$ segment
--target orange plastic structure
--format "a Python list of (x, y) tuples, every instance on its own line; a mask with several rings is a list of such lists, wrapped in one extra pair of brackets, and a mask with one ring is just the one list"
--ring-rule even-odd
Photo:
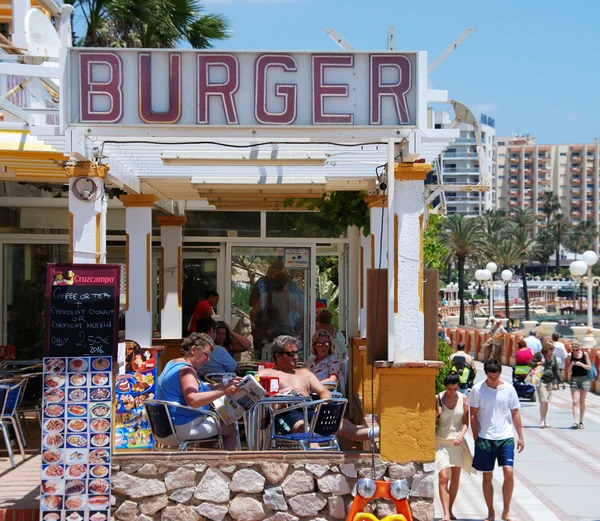
[[(366, 498), (362, 497), (357, 493), (351, 506), (347, 517), (347, 521), (414, 521), (413, 520), (409, 504), (407, 499), (402, 499), (398, 500), (393, 498), (390, 493), (390, 487), (393, 482), (379, 481), (375, 481), (376, 487), (376, 493), (370, 498)], [(396, 509), (396, 514), (387, 515), (383, 520), (380, 520), (372, 514), (364, 512), (364, 508), (368, 502), (375, 498), (390, 499), (394, 502)]]

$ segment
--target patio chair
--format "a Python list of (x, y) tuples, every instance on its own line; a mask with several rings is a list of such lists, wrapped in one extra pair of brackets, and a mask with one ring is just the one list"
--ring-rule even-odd
[[(220, 450), (223, 450), (223, 440), (220, 419), (217, 414), (211, 411), (184, 406), (174, 402), (155, 400), (146, 400), (144, 405), (152, 432), (156, 441), (162, 445), (169, 446), (178, 446), (180, 451), (186, 451), (189, 444), (212, 444), (217, 443)], [(210, 438), (199, 440), (192, 440), (180, 439), (172, 422), (169, 408), (183, 409), (194, 412), (199, 416), (206, 416), (213, 417), (216, 421), (218, 432), (217, 436)], [(238, 434), (238, 448), (240, 443)]]
[[(332, 398), (299, 404), (275, 411), (271, 429), (272, 448), (276, 449), (282, 447), (298, 447), (304, 450), (325, 450), (332, 449), (341, 451), (337, 438), (348, 400), (341, 398)], [(304, 409), (306, 419), (308, 407), (314, 407), (314, 415), (309, 425), (305, 424), (305, 433), (278, 434), (275, 430), (277, 423), (277, 416), (295, 409)], [(312, 447), (315, 443), (319, 447)]]
[(22, 390), (23, 382), (20, 382), (14, 385), (0, 385), (0, 425), (12, 467), (15, 467), (14, 457), (10, 441), (8, 426), (12, 426), (22, 456), (25, 460), (24, 439), (22, 429), (16, 411), (16, 407)]
[(28, 422), (26, 421), (25, 414), (29, 412), (35, 413), (40, 426), (42, 428), (42, 405), (43, 383), (43, 372), (26, 374), (20, 376), (23, 380), (23, 388), (17, 406), (17, 415), (23, 422), (28, 435), (31, 434)]

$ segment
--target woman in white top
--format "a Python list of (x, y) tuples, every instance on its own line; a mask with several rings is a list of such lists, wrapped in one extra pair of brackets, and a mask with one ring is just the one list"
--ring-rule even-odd
[(305, 367), (311, 371), (320, 381), (334, 383), (338, 382), (340, 375), (340, 362), (333, 353), (333, 343), (330, 333), (323, 329), (319, 329), (313, 336), (310, 350), (312, 355), (306, 362)]
[(444, 381), (446, 390), (437, 396), (436, 461), (436, 470), (439, 480), (439, 493), (444, 513), (442, 521), (448, 521), (455, 518), (452, 513), (452, 508), (458, 492), (461, 470), (464, 470), (469, 473), (474, 473), (472, 466), (472, 456), (464, 438), (468, 429), (469, 415), (467, 402), (463, 394), (459, 392), (460, 376), (452, 370), (446, 377)]

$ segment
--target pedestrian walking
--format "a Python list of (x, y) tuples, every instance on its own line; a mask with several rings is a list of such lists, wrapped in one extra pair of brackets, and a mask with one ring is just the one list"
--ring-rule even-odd
[[(556, 331), (552, 335), (552, 340), (554, 343), (554, 355), (557, 359), (559, 371), (561, 376), (561, 378), (564, 373), (565, 361), (568, 356), (568, 352), (567, 351), (564, 343), (560, 341), (560, 336)], [(554, 385), (554, 389), (557, 390), (559, 382), (555, 380)], [(562, 388), (565, 389), (565, 384), (563, 379), (562, 384)]]
[(537, 394), (540, 405), (540, 428), (543, 429), (552, 427), (546, 421), (547, 411), (551, 400), (554, 381), (562, 382), (557, 360), (554, 354), (555, 347), (553, 340), (547, 340), (544, 345), (541, 352), (536, 353), (530, 363), (531, 368), (542, 367), (542, 374), (539, 386), (536, 389)]
[(591, 381), (587, 372), (591, 369), (591, 363), (589, 355), (582, 350), (579, 341), (574, 341), (571, 345), (571, 353), (568, 357), (565, 364), (565, 373), (571, 389), (573, 420), (572, 429), (584, 429), (584, 425), (583, 421), (585, 412), (585, 402), (587, 393), (590, 389)]
[(504, 478), (502, 490), (503, 498), (503, 509), (501, 519), (505, 521), (512, 521), (510, 506), (514, 485), (513, 467), (514, 463), (514, 444), (513, 425), (517, 432), (517, 452), (523, 452), (524, 442), (520, 412), (520, 402), (513, 386), (500, 378), (502, 365), (496, 359), (487, 359), (484, 364), (485, 380), (475, 385), (469, 395), (470, 417), (471, 427), (475, 441), (475, 453), (472, 466), (483, 473), (483, 494), (488, 510), (486, 521), (493, 521), (495, 517), (493, 501), (493, 472), (496, 461), (503, 470)]
[(440, 500), (444, 511), (442, 521), (448, 521), (455, 518), (452, 513), (452, 508), (458, 492), (462, 470), (473, 474), (472, 456), (464, 437), (468, 429), (469, 420), (468, 409), (465, 395), (459, 392), (460, 380), (458, 373), (451, 371), (444, 380), (445, 390), (437, 396), (438, 410), (436, 434), (436, 470), (438, 474)]

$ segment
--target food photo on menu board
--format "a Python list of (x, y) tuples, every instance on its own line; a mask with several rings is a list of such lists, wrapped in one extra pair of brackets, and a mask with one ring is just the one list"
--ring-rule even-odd
[(50, 357), (43, 360), (44, 380), (42, 433), (42, 475), (40, 505), (40, 518), (44, 521), (105, 521), (109, 520), (110, 494), (110, 458), (112, 381), (112, 361), (110, 357)]
[(149, 348), (143, 348), (132, 342), (132, 346), (127, 348), (125, 362), (125, 374), (116, 376), (115, 395), (116, 413), (114, 431), (114, 449), (153, 449), (154, 442), (148, 420), (143, 405), (146, 400), (154, 399), (156, 390), (157, 366), (157, 350)]

